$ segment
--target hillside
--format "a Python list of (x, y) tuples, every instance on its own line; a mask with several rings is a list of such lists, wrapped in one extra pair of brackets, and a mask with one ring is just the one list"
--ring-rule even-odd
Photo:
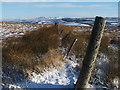
[[(2, 22), (0, 25), (0, 32), (2, 37), (1, 39), (2, 45), (2, 49), (3, 55), (2, 53), (3, 75), (3, 79), (2, 86), (5, 88), (47, 88), (45, 87), (52, 88), (74, 88), (74, 84), (75, 84), (79, 74), (80, 74), (80, 70), (82, 66), (82, 62), (85, 54), (86, 48), (88, 44), (90, 33), (91, 35), (92, 26), (78, 26), (64, 25), (60, 24), (59, 23), (58, 28), (59, 29), (55, 28), (54, 24), (38, 24), (24, 23)], [(95, 68), (92, 75), (88, 88), (106, 88), (110, 89), (117, 88), (119, 87), (118, 82), (119, 75), (118, 70), (118, 52), (120, 44), (118, 40), (120, 37), (120, 32), (117, 27), (106, 27), (105, 30), (101, 44), (101, 45)], [(78, 40), (67, 57), (65, 60), (64, 57), (67, 53), (68, 49), (75, 38), (79, 39)]]

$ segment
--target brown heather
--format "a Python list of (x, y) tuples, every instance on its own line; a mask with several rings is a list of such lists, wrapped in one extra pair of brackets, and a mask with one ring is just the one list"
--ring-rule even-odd
[[(41, 72), (43, 71), (45, 67), (51, 67), (51, 65), (56, 66), (54, 67), (60, 66), (59, 62), (61, 59), (61, 61), (63, 60), (63, 56), (61, 54), (59, 45), (62, 44), (62, 47), (69, 48), (74, 39), (77, 38), (78, 40), (75, 45), (72, 49), (69, 55), (74, 55), (78, 58), (81, 58), (79, 62), (80, 63), (82, 63), (82, 61), (85, 55), (86, 49), (89, 39), (91, 32), (92, 31), (74, 31), (75, 26), (60, 25), (58, 26), (59, 30), (59, 35), (58, 33), (52, 24), (52, 26), (50, 27), (44, 27), (37, 30), (26, 33), (22, 38), (8, 38), (4, 44), (3, 42), (3, 65), (4, 67), (11, 66), (15, 65), (14, 66), (23, 72), (27, 71), (28, 70), (32, 70), (30, 71), (36, 70)], [(106, 77), (107, 82), (112, 83), (111, 81), (113, 78), (114, 77), (120, 76), (120, 75), (116, 74), (118, 73), (118, 69), (117, 64), (119, 60), (118, 59), (118, 55), (117, 51), (112, 50), (114, 49), (109, 48), (110, 44), (110, 41), (113, 40), (120, 44), (120, 42), (116, 39), (119, 39), (112, 36), (117, 34), (111, 32), (109, 36), (105, 35), (103, 36), (101, 44), (100, 49), (99, 51), (105, 54), (108, 58), (110, 62), (107, 68), (106, 72), (107, 78)], [(104, 33), (108, 33), (106, 30)], [(60, 37), (62, 38), (60, 42)], [(91, 30), (91, 27), (87, 27), (90, 28)]]
[(50, 28), (45, 27), (47, 28), (42, 28), (35, 31), (33, 31), (24, 35), (22, 38), (8, 38), (4, 44), (3, 45), (3, 51), (2, 49), (3, 55), (2, 54), (3, 62), (3, 66), (10, 65), (10, 64), (15, 65), (15, 67), (23, 71), (27, 70), (34, 70), (34, 69), (36, 66), (41, 68), (42, 71), (42, 67), (50, 66), (52, 62), (54, 66), (58, 64), (56, 59), (61, 59), (62, 57), (60, 53), (58, 48), (59, 44), (59, 38), (57, 32), (54, 27), (48, 27)]

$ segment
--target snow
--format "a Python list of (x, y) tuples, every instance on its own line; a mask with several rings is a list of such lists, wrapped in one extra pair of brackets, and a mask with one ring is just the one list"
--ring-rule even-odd
[[(66, 60), (66, 61), (62, 62), (64, 61), (59, 62), (61, 66), (59, 67), (55, 67), (51, 66), (50, 68), (45, 68), (43, 73), (39, 73), (28, 71), (30, 74), (29, 78), (25, 79), (24, 79), (20, 82), (19, 82), (12, 84), (8, 85), (8, 88), (36, 88), (74, 88), (74, 84), (76, 83), (78, 76), (80, 73), (78, 69), (79, 64), (77, 62), (78, 59), (73, 56), (69, 56)], [(98, 79), (97, 77), (92, 80), (93, 82), (88, 84), (87, 88), (106, 88), (100, 78), (101, 76), (99, 77), (99, 75), (102, 75), (104, 71), (102, 67), (103, 67), (102, 63), (104, 63), (104, 66), (106, 62), (107, 64), (107, 58), (104, 54), (100, 54), (100, 58), (97, 63), (98, 64)], [(96, 79), (97, 81), (97, 83), (99, 82), (102, 84), (98, 85), (100, 84), (96, 84)], [(118, 81), (114, 80), (115, 83), (118, 83), (116, 82)]]
[(91, 84), (93, 85), (89, 84), (88, 84), (87, 88), (93, 88), (91, 89), (98, 88), (107, 88), (101, 85), (99, 85)]
[(97, 88), (103, 87), (103, 88), (107, 87), (105, 81), (106, 72), (105, 74), (106, 70), (106, 66), (108, 65), (109, 61), (107, 57), (107, 56), (102, 53), (100, 53), (98, 57), (97, 58), (97, 59), (94, 71), (95, 71), (95, 73), (92, 78), (90, 82), (90, 83), (94, 83), (92, 85)]
[(1, 23), (0, 24), (0, 36), (2, 36), (2, 38), (0, 38), (0, 43), (4, 38), (13, 37), (13, 36), (18, 37), (24, 35), (27, 31), (31, 31), (36, 30), (39, 28), (43, 27), (43, 25), (37, 24), (23, 23), (11, 23), (3, 22)]
[(87, 24), (83, 24), (71, 22), (70, 23), (66, 23), (65, 25), (69, 25), (78, 26), (91, 26)]
[[(22, 79), (21, 77), (21, 82), (17, 82), (7, 85), (9, 89), (10, 88), (74, 88), (74, 84), (76, 83), (78, 76), (80, 73), (78, 69), (79, 64), (78, 64), (77, 60), (78, 60), (75, 56), (71, 56), (67, 58), (65, 62), (59, 62), (61, 66), (59, 67), (55, 67), (45, 68), (43, 73), (39, 73), (27, 71), (32, 75), (28, 78), (26, 79)], [(37, 29), (38, 28), (42, 26), (40, 25), (36, 25), (36, 26), (25, 24), (7, 24), (3, 23), (3, 27), (0, 27), (0, 35), (3, 35), (3, 37), (10, 37), (16, 35), (14, 36), (19, 37), (19, 35), (24, 35), (25, 31)], [(88, 88), (97, 88), (106, 87), (102, 84), (104, 84), (102, 80), (104, 78), (105, 68), (105, 67), (108, 63), (108, 59), (104, 54), (100, 53), (100, 58), (98, 58), (96, 64), (97, 62), (97, 77), (94, 78), (91, 83), (88, 84)], [(118, 85), (118, 79), (115, 78), (113, 82), (116, 85)], [(70, 23), (70, 25), (76, 25), (79, 23)], [(99, 81), (101, 85), (96, 85)], [(63, 55), (66, 51), (64, 48)], [(2, 86), (5, 86), (5, 84), (2, 84)], [(12, 27), (17, 27), (15, 28), (10, 28)], [(75, 30), (78, 31), (82, 31), (80, 30)], [(84, 26), (86, 25), (84, 24), (83, 24)], [(108, 46), (111, 47), (113, 46)]]
[[(29, 77), (24, 79), (20, 77), (19, 76), (19, 72), (18, 75), (16, 74), (14, 74), (18, 76), (14, 76), (17, 77), (22, 81), (18, 81), (16, 80), (18, 79), (14, 79), (17, 81), (14, 82), (10, 82), (10, 81), (9, 77), (4, 76), (6, 77), (3, 78), (9, 78), (5, 80), (11, 84), (7, 84), (7, 87), (6, 84), (2, 84), (2, 86), (4, 86), (8, 88), (74, 88), (74, 84), (76, 83), (77, 79), (80, 74), (79, 68), (78, 70), (79, 65), (78, 61), (79, 59), (75, 57), (75, 55), (71, 56), (68, 56), (65, 61), (61, 61), (61, 59), (59, 62), (61, 66), (57, 67), (54, 67), (52, 66), (48, 68), (45, 68), (43, 73), (39, 73), (34, 71), (28, 71), (29, 75)], [(102, 53), (101, 52), (98, 58), (97, 59), (97, 63), (96, 61), (97, 66), (96, 68), (97, 72), (96, 77), (93, 77), (93, 78), (89, 83), (87, 87), (88, 88), (106, 88), (105, 84), (104, 86), (104, 80), (103, 82), (104, 77), (105, 67), (107, 65), (108, 61), (107, 57)], [(63, 53), (63, 55), (66, 51), (64, 47), (62, 51)], [(118, 83), (116, 78), (114, 81), (115, 84)]]
[(113, 79), (113, 83), (118, 89), (119, 87), (119, 78), (117, 77)]
[(32, 72), (30, 77), (28, 78), (30, 79), (27, 79), (20, 83), (17, 83), (16, 86), (14, 85), (10, 85), (10, 87), (13, 86), (17, 87), (26, 88), (73, 88), (78, 76), (79, 72), (76, 72), (76, 66), (79, 64), (75, 62), (70, 60), (65, 61), (67, 62), (60, 62), (62, 66), (60, 67), (58, 67), (54, 68), (56, 67), (47, 68), (46, 67), (45, 72), (37, 74), (38, 73)]
[(79, 23), (76, 23), (73, 22), (69, 23), (64, 24), (66, 25), (79, 25)]
[(85, 24), (80, 24), (80, 26), (89, 26), (91, 25)]
[(10, 88), (21, 88), (18, 86), (10, 84), (9, 87)]
[(107, 47), (113, 49), (113, 51), (117, 51), (118, 52), (120, 44), (112, 44)]

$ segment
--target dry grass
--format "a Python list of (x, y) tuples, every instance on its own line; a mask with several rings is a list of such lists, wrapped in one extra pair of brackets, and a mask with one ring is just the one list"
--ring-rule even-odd
[(33, 31), (24, 35), (22, 38), (8, 38), (6, 41), (3, 45), (3, 56), (2, 54), (3, 60), (3, 66), (6, 67), (11, 64), (15, 66), (17, 68), (23, 72), (25, 72), (27, 70), (35, 70), (35, 66), (36, 67), (42, 68), (40, 70), (42, 71), (44, 67), (48, 66), (48, 68), (51, 64), (51, 63), (55, 66), (60, 65), (56, 62), (58, 62), (58, 60), (62, 60), (62, 57), (60, 53), (58, 47), (59, 49), (59, 35), (57, 33), (56, 29), (53, 27), (46, 28), (48, 27), (44, 28), (42, 28), (35, 31)]
[(112, 86), (114, 81), (112, 81), (116, 78), (119, 78), (120, 80), (120, 74), (118, 68), (119, 70), (119, 65), (118, 64), (119, 60), (112, 60), (108, 63), (110, 64), (107, 66), (106, 74), (106, 78), (107, 84), (108, 82), (110, 86), (111, 84), (111, 88)]
[[(3, 66), (6, 67), (9, 65), (16, 65), (14, 66), (23, 72), (26, 72), (26, 70), (31, 70), (31, 71), (35, 70), (39, 72), (42, 72), (45, 67), (49, 67), (52, 65), (56, 67), (56, 66), (60, 66), (59, 61), (60, 60), (64, 60), (61, 58), (63, 58), (60, 51), (59, 50), (59, 46), (61, 42), (62, 46), (62, 47), (69, 48), (75, 38), (79, 39), (78, 40), (75, 45), (72, 49), (69, 55), (74, 55), (78, 58), (82, 58), (82, 60), (78, 62), (81, 63), (83, 59), (84, 58), (90, 35), (91, 32), (89, 31), (84, 31), (78, 32), (73, 30), (75, 29), (71, 26), (60, 25), (58, 26), (59, 30), (59, 35), (58, 33), (54, 26), (50, 27), (47, 28), (47, 27), (42, 28), (35, 31), (30, 32), (26, 34), (21, 38), (8, 38), (4, 44), (3, 42)], [(114, 39), (115, 41), (118, 39), (109, 36), (105, 36), (105, 34), (102, 39), (102, 40), (100, 48), (100, 54), (101, 52), (107, 55), (107, 56), (110, 62), (106, 73), (108, 77), (107, 80), (108, 82), (112, 82), (109, 80), (112, 80), (113, 76), (118, 76), (117, 71), (118, 67), (116, 67), (118, 61), (116, 60), (118, 56), (115, 51), (109, 48), (110, 42), (110, 41)], [(62, 38), (60, 43), (60, 37)], [(118, 43), (120, 42), (118, 41), (117, 41)], [(114, 61), (115, 60), (117, 61)]]
[[(37, 23), (24, 23), (24, 22), (0, 22), (1, 24), (23, 24), (23, 25), (27, 25), (28, 24), (28, 25), (39, 25)], [(40, 25), (40, 24), (39, 24)]]
[[(118, 72), (118, 67), (119, 69), (118, 64), (119, 60), (118, 55), (118, 51), (113, 49), (115, 48), (113, 47), (114, 48), (110, 48), (111, 42), (112, 41), (116, 42), (114, 43), (119, 43), (120, 45), (120, 42), (118, 38), (111, 35), (115, 34), (114, 33), (108, 36), (109, 35), (103, 35), (100, 47), (99, 53), (102, 53), (106, 55), (109, 61), (109, 63), (106, 69), (106, 82), (110, 84), (108, 85), (112, 85), (113, 81), (113, 80), (115, 77), (119, 77), (120, 75)], [(68, 47), (69, 48), (75, 38), (79, 39), (78, 40), (75, 45), (71, 51), (69, 55), (76, 55), (77, 58), (81, 58), (80, 60), (82, 61), (77, 61), (81, 64), (79, 68), (81, 68), (83, 59), (85, 55), (87, 46), (88, 44), (89, 39), (91, 32), (89, 31), (85, 32), (87, 31), (82, 31), (78, 32), (80, 31), (76, 32), (72, 31), (69, 33), (68, 31), (68, 34), (66, 38), (64, 39), (62, 43), (63, 43), (64, 47)]]
[[(120, 61), (119, 58), (119, 49), (120, 51), (119, 47), (116, 47), (116, 50), (115, 48), (111, 48), (109, 47), (106, 52), (106, 53), (108, 57), (109, 63), (106, 70), (106, 77), (107, 75), (106, 79), (107, 81), (111, 86), (112, 87), (113, 86), (113, 82), (115, 81), (112, 81), (116, 78), (120, 79), (119, 66)], [(112, 38), (112, 42), (113, 40), (115, 44), (116, 43), (120, 45), (120, 42), (118, 40), (120, 39), (116, 38)], [(119, 86), (120, 88), (120, 85)]]

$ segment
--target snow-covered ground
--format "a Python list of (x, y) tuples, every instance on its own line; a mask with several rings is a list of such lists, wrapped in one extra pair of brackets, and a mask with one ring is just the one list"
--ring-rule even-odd
[[(47, 25), (43, 24), (45, 25), (39, 24), (25, 23), (13, 23), (4, 22), (0, 23), (0, 41), (4, 39), (4, 38), (11, 37), (15, 36), (16, 37), (23, 35), (28, 31), (37, 30), (37, 29), (42, 27), (45, 26), (50, 26), (48, 25)], [(76, 25), (78, 26), (73, 29), (76, 31), (91, 31), (92, 29), (93, 28), (89, 26), (91, 25), (85, 24), (74, 23), (72, 22), (70, 23), (71, 22), (64, 24), (66, 25), (71, 25), (75, 26), (73, 25), (77, 26)], [(115, 33), (120, 33), (120, 30), (119, 32), (118, 28), (112, 28), (106, 27), (105, 31), (108, 31), (108, 33), (112, 33), (110, 32)], [(117, 36), (119, 36), (118, 34)]]
[(10, 84), (6, 87), (12, 88), (10, 87), (17, 88), (73, 88), (78, 76), (79, 72), (76, 72), (77, 70), (78, 63), (76, 61), (74, 57), (72, 57), (72, 60), (67, 59), (65, 62), (59, 62), (61, 66), (60, 67), (56, 67), (46, 68), (45, 69), (43, 73), (38, 73), (32, 72), (29, 78), (30, 79), (25, 79), (18, 83)]
[[(68, 58), (65, 62), (58, 62), (62, 65), (59, 67), (52, 67), (51, 65), (51, 68), (45, 68), (44, 72), (42, 73), (30, 72), (30, 77), (26, 79), (22, 79), (21, 77), (21, 81), (16, 80), (16, 82), (12, 82), (8, 81), (8, 83), (4, 83), (3, 81), (2, 85), (3, 87), (14, 88), (74, 88), (74, 84), (75, 84), (79, 74), (80, 74), (79, 70), (78, 69), (79, 64), (78, 63), (78, 58), (75, 58), (75, 56), (70, 56), (71, 59)], [(0, 35), (4, 37), (9, 37), (23, 35), (27, 31), (34, 30), (38, 28), (42, 27), (42, 26), (38, 24), (34, 25), (30, 24), (10, 24), (2, 23), (4, 24), (0, 24)], [(108, 64), (108, 59), (105, 55), (101, 53), (99, 58), (97, 60), (97, 78), (91, 79), (93, 80), (89, 83), (88, 88), (99, 88), (106, 87), (106, 86), (102, 80), (104, 79), (105, 66)], [(74, 30), (77, 31), (85, 30), (89, 30), (92, 28), (90, 27), (78, 27)], [(119, 82), (115, 79), (114, 82), (117, 83)], [(10, 78), (5, 76), (4, 76), (6, 78)], [(8, 80), (10, 79), (5, 79)]]
[(0, 23), (0, 38), (1, 36), (0, 41), (5, 38), (7, 37), (11, 37), (15, 36), (16, 37), (23, 35), (24, 35), (24, 33), (28, 32), (26, 31), (38, 30), (36, 29), (40, 28), (44, 26), (40, 24), (36, 24), (24, 23), (12, 23), (2, 22), (4, 23)]
[[(9, 22), (22, 22), (37, 23), (41, 23), (52, 24), (56, 22), (60, 24), (64, 24), (75, 25), (76, 22), (76, 25), (82, 24), (83, 27), (84, 25), (87, 26), (85, 24), (92, 26), (94, 25), (94, 23), (95, 17), (87, 18), (83, 18), (77, 17), (79, 18), (75, 17), (77, 18), (73, 17), (67, 17), (69, 18), (61, 17), (39, 17), (35, 18), (28, 18), (14, 19), (10, 19), (12, 20), (8, 19), (2, 21)], [(118, 17), (106, 17), (107, 22), (106, 25), (107, 26), (117, 27), (118, 25)]]
[[(29, 78), (25, 79), (21, 79), (21, 82), (17, 81), (14, 83), (4, 84), (4, 83), (1, 85), (7, 88), (62, 88), (60, 89), (65, 88), (74, 88), (74, 84), (76, 83), (78, 76), (80, 73), (79, 69), (78, 71), (78, 65), (79, 67), (78, 61), (77, 63), (78, 59), (74, 57), (76, 56), (71, 56), (67, 58), (66, 61), (62, 62), (59, 62), (61, 66), (59, 67), (52, 67), (51, 65), (51, 68), (45, 68), (43, 73), (30, 72), (30, 74)], [(105, 83), (101, 80), (105, 77), (101, 76), (105, 74), (102, 73), (104, 73), (104, 69), (102, 68), (103, 66), (102, 64), (103, 62), (105, 66), (108, 63), (107, 58), (105, 55), (101, 54), (100, 53), (100, 58), (99, 58), (97, 63), (98, 65), (98, 78), (94, 78), (88, 85), (88, 88), (108, 88), (103, 84)], [(72, 59), (67, 59), (70, 58)]]
[(69, 25), (78, 26), (91, 26), (87, 24), (83, 24), (72, 22), (68, 22), (70, 23), (66, 23), (65, 25)]

